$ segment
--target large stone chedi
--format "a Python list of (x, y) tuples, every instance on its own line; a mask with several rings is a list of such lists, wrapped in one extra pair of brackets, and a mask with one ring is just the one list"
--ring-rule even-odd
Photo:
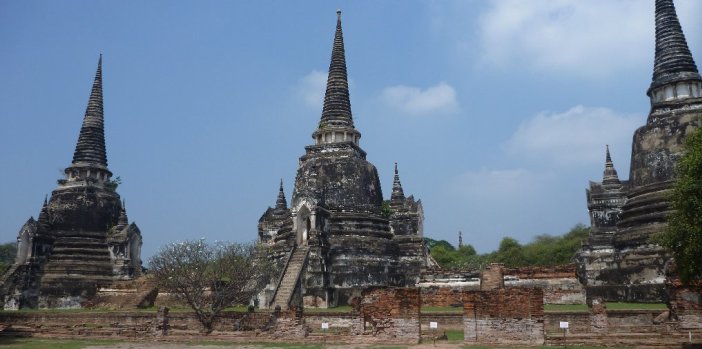
[(281, 183), (276, 206), (267, 210), (259, 221), (259, 239), (270, 246), (274, 257), (282, 263), (283, 271), (279, 281), (260, 297), (260, 305), (285, 308), (290, 304), (300, 304), (303, 300), (306, 306), (328, 307), (346, 303), (364, 288), (372, 286), (398, 286), (413, 285), (418, 281), (420, 269), (425, 267), (427, 258), (422, 238), (422, 203), (404, 195), (396, 168), (391, 200), (384, 203), (379, 178), (375, 166), (366, 160), (366, 153), (359, 145), (361, 134), (354, 126), (350, 103), (340, 11), (338, 17), (321, 120), (312, 135), (315, 144), (305, 147), (306, 152), (300, 159), (290, 208), (288, 208)]
[[(580, 278), (585, 283), (589, 297), (603, 297), (610, 300), (645, 301), (659, 301), (663, 298), (664, 264), (670, 258), (663, 248), (651, 242), (651, 236), (665, 229), (667, 216), (671, 209), (668, 197), (671, 186), (675, 179), (675, 165), (681, 154), (683, 142), (687, 134), (699, 127), (702, 116), (702, 80), (689, 49), (679, 22), (672, 0), (655, 0), (655, 19), (656, 45), (653, 79), (647, 93), (651, 102), (651, 110), (645, 125), (636, 130), (633, 139), (630, 174), (628, 183), (607, 182), (607, 174), (602, 184), (591, 185), (591, 189), (588, 193), (588, 207), (591, 213), (593, 226), (591, 239), (576, 256), (580, 263)], [(604, 210), (614, 213), (620, 211), (618, 215), (612, 214), (607, 220), (598, 220)], [(603, 198), (609, 198), (602, 205), (596, 203)], [(626, 200), (619, 200), (625, 194)]]
[(141, 274), (141, 234), (135, 223), (129, 224), (124, 206), (115, 190), (118, 183), (111, 179), (112, 173), (107, 166), (104, 132), (102, 85), (102, 58), (100, 58), (91, 93), (71, 165), (65, 169), (65, 178), (58, 180), (58, 187), (53, 191), (49, 200), (45, 200), (37, 220), (30, 218), (20, 231), (17, 238), (18, 246), (16, 261), (3, 278), (2, 291), (5, 309), (48, 307), (79, 307), (100, 288), (116, 280), (131, 279)]

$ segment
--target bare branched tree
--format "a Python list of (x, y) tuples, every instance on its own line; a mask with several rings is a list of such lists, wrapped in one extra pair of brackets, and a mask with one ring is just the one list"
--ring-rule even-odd
[(265, 257), (258, 246), (251, 244), (223, 243), (209, 244), (203, 239), (169, 244), (162, 248), (150, 261), (150, 268), (160, 288), (171, 293), (186, 303), (192, 308), (207, 334), (211, 333), (215, 322), (225, 308), (234, 305), (247, 304), (254, 295), (264, 287), (274, 272), (274, 266)]

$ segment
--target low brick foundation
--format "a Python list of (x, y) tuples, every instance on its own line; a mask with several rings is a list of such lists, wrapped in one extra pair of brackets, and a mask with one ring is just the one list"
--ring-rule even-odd
[(469, 291), (464, 294), (464, 340), (466, 344), (482, 344), (539, 345), (544, 343), (544, 326), (543, 293), (542, 289), (502, 288), (483, 291)]
[(380, 341), (386, 341), (416, 343), (420, 342), (420, 307), (421, 301), (419, 288), (375, 288), (364, 291), (361, 300), (355, 305), (355, 311), (358, 315), (352, 330), (352, 335), (371, 336)]

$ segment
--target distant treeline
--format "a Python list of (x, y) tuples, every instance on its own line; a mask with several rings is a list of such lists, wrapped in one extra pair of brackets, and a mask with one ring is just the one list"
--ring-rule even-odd
[(469, 244), (456, 248), (445, 240), (436, 240), (429, 238), (424, 239), (431, 252), (431, 256), (439, 263), (442, 268), (453, 269), (464, 269), (479, 268), (493, 262), (504, 263), (506, 267), (539, 266), (566, 264), (571, 263), (572, 258), (581, 245), (582, 240), (586, 240), (591, 229), (579, 223), (565, 234), (560, 236), (554, 236), (545, 234), (536, 236), (532, 242), (522, 245), (515, 239), (510, 237), (503, 238), (497, 250), (483, 254), (478, 254), (473, 246)]

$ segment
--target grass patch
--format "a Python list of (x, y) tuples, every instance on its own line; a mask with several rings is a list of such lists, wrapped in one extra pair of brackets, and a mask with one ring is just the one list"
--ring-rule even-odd
[(89, 346), (112, 345), (124, 342), (125, 341), (111, 340), (71, 340), (49, 339), (22, 338), (0, 337), (0, 346), (4, 349), (81, 349)]
[(312, 307), (308, 308), (304, 308), (304, 312), (307, 313), (329, 313), (340, 312), (349, 313), (353, 311), (353, 308), (349, 305), (342, 305), (344, 306), (340, 306), (332, 308), (318, 308)]
[[(662, 311), (667, 310), (667, 306), (662, 303), (628, 303), (610, 302), (612, 303), (606, 303), (607, 310), (660, 310)], [(589, 310), (586, 304), (544, 304), (544, 310), (554, 312), (588, 312)]]
[(544, 311), (563, 312), (588, 312), (589, 310), (586, 304), (544, 304)]
[[(323, 349), (325, 345), (321, 344), (306, 344), (284, 343), (249, 343), (252, 345), (263, 348), (271, 348), (294, 349)], [(242, 343), (237, 343), (233, 345), (241, 344)]]
[(607, 310), (666, 310), (668, 309), (666, 305), (662, 303), (625, 303), (614, 302), (610, 303), (606, 303)]
[(422, 307), (421, 308), (421, 312), (424, 313), (440, 313), (444, 312), (455, 313), (462, 313), (464, 308), (460, 307), (455, 307), (447, 306), (449, 307), (428, 306), (424, 306)]

